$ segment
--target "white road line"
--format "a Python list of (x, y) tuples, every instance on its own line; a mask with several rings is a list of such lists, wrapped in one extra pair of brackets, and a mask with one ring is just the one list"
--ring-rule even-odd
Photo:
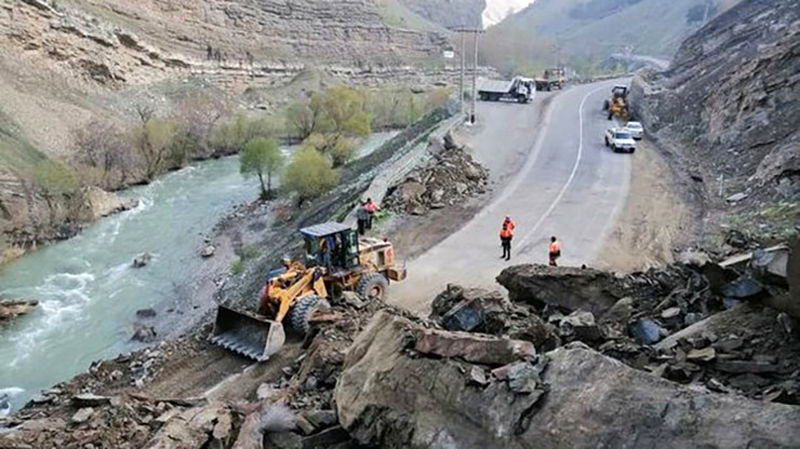
[(549, 207), (530, 230), (525, 235), (518, 244), (521, 249), (524, 249), (524, 246), (553, 211), (562, 199), (575, 177), (581, 162), (583, 151), (584, 132), (583, 123), (583, 112), (586, 101), (589, 97), (599, 91), (608, 88), (604, 85), (587, 93), (583, 98), (580, 104), (578, 113), (579, 117), (579, 144), (576, 159), (571, 173), (569, 177), (559, 193)]

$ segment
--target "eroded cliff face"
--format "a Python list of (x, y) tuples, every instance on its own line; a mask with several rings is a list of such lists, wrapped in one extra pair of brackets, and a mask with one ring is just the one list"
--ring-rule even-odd
[(734, 200), (792, 198), (800, 194), (800, 47), (800, 10), (796, 2), (788, 0), (754, 0), (741, 3), (705, 26), (683, 43), (669, 70), (662, 72), (645, 72), (634, 79), (632, 94), (632, 105), (650, 133), (674, 146), (704, 184), (712, 199), (723, 200), (740, 193)]

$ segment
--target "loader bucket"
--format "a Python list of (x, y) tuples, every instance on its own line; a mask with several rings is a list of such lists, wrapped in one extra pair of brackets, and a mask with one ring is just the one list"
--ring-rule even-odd
[(249, 312), (239, 311), (223, 306), (219, 306), (213, 330), (209, 340), (215, 344), (260, 362), (266, 361), (270, 356), (278, 352), (284, 344), (285, 336), (282, 324)]

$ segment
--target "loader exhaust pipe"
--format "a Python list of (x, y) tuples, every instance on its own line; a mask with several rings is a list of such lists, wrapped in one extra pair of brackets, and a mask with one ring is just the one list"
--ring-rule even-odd
[(220, 305), (218, 309), (214, 327), (209, 339), (212, 343), (260, 362), (267, 360), (281, 349), (285, 341), (285, 335), (282, 323), (266, 319), (256, 314), (244, 311), (239, 311)]

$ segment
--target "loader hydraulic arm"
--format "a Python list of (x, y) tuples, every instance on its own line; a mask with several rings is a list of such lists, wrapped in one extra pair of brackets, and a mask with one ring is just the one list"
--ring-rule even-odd
[(306, 270), (303, 274), (286, 289), (280, 289), (275, 291), (276, 298), (279, 302), (279, 308), (274, 320), (280, 322), (284, 319), (294, 301), (311, 293), (315, 293), (322, 298), (327, 298), (327, 292), (322, 274), (316, 268), (311, 268)]

